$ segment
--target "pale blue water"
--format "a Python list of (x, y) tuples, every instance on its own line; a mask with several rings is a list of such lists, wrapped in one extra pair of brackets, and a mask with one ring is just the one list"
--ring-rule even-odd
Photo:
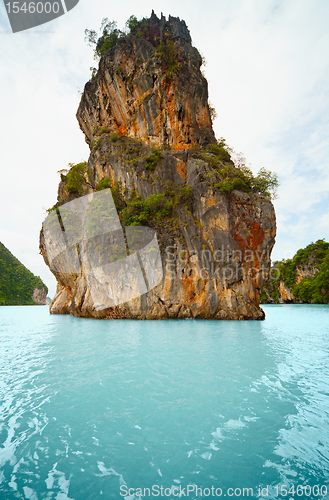
[[(47, 307), (1, 307), (0, 315), (0, 500), (23, 499), (81, 500), (135, 498), (136, 488), (153, 488), (153, 498), (161, 498), (185, 498), (218, 497), (221, 487), (222, 497), (243, 498), (243, 488), (253, 488), (254, 497), (259, 496), (259, 486), (265, 488), (263, 498), (290, 498), (323, 498), (315, 485), (328, 485), (329, 473), (329, 306), (288, 305), (284, 306), (264, 306), (267, 317), (266, 321), (232, 322), (187, 320), (151, 321), (101, 321), (49, 315)], [(309, 485), (307, 490), (297, 490), (298, 485)], [(286, 495), (284, 485), (295, 490)]]

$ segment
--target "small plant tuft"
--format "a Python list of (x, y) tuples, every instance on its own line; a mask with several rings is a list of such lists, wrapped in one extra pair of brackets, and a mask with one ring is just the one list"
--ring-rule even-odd
[(164, 66), (165, 72), (164, 76), (165, 80), (170, 80), (174, 74), (179, 70), (179, 60), (178, 53), (175, 47), (175, 44), (173, 40), (167, 39), (158, 45), (155, 53), (157, 57), (159, 57), (162, 62)]
[(146, 163), (146, 168), (149, 172), (153, 172), (155, 169), (158, 163), (163, 157), (161, 150), (156, 148), (152, 148), (152, 153), (144, 158)]
[(66, 177), (66, 182), (65, 189), (67, 193), (71, 193), (76, 194), (80, 196), (83, 194), (84, 188), (86, 185), (86, 181), (85, 176), (87, 169), (87, 162), (80, 162), (82, 163), (75, 164), (69, 163), (70, 169)]
[(99, 180), (96, 186), (96, 191), (99, 191), (110, 188), (112, 187), (112, 183), (110, 178), (108, 177), (106, 177)]

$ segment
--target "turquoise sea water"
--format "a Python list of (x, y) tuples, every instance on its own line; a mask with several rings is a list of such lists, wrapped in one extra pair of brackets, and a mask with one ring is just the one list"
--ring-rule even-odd
[(329, 306), (288, 305), (284, 306), (264, 306), (267, 320), (260, 322), (182, 320), (154, 321), (108, 321), (79, 319), (68, 316), (50, 316), (46, 307), (0, 307), (0, 500), (23, 499), (89, 500), (100, 499), (140, 498), (139, 493), (145, 493), (145, 498), (200, 498), (243, 498), (247, 496), (266, 498), (329, 498), (329, 419)]

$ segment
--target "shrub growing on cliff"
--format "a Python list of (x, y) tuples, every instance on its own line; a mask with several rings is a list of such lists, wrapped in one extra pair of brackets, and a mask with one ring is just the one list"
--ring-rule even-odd
[(136, 16), (133, 15), (129, 17), (129, 18), (126, 22), (126, 26), (128, 30), (132, 33), (133, 33), (137, 32), (140, 22), (138, 21)]
[(191, 186), (185, 186), (187, 187), (180, 188), (178, 192), (177, 200), (177, 204), (185, 206), (186, 210), (190, 210), (192, 209), (193, 201), (193, 196)]
[(146, 163), (146, 170), (153, 172), (155, 169), (157, 164), (163, 157), (163, 155), (160, 149), (152, 148), (152, 153), (144, 158)]
[(66, 177), (66, 183), (65, 188), (68, 193), (72, 193), (76, 194), (80, 196), (83, 194), (83, 189), (86, 184), (85, 174), (87, 169), (87, 162), (80, 162), (82, 163), (75, 164), (69, 163), (70, 169)]
[(251, 180), (252, 190), (262, 195), (272, 199), (277, 197), (277, 189), (279, 185), (278, 177), (276, 173), (267, 170), (263, 167), (262, 167), (255, 178), (254, 176)]
[[(279, 185), (278, 177), (275, 173), (262, 168), (255, 177), (251, 170), (246, 166), (244, 157), (241, 155), (235, 155), (233, 150), (226, 145), (225, 140), (222, 138), (214, 144), (209, 144), (202, 150), (192, 150), (192, 157), (201, 159), (210, 165), (211, 169), (208, 173), (208, 184), (217, 189), (228, 194), (235, 190), (257, 193), (270, 199), (276, 198), (277, 194), (277, 189)], [(235, 157), (233, 162), (232, 156)]]
[(85, 29), (85, 40), (94, 50), (94, 59), (99, 60), (105, 52), (116, 45), (120, 39), (124, 38), (129, 32), (137, 34), (139, 29), (142, 25), (142, 21), (138, 21), (136, 17), (132, 14), (125, 24), (125, 31), (118, 29), (116, 21), (109, 21), (108, 17), (102, 19), (100, 31), (101, 35), (98, 37), (96, 30)]
[(206, 149), (211, 153), (215, 155), (220, 161), (225, 162), (229, 162), (231, 161), (231, 157), (229, 152), (225, 149), (223, 144), (219, 142), (215, 143), (217, 144), (209, 144)]
[(215, 184), (215, 187), (219, 187), (220, 191), (228, 193), (230, 193), (234, 190), (246, 191), (246, 192), (250, 191), (250, 188), (246, 182), (242, 179), (238, 177), (235, 177), (231, 179), (229, 178), (225, 178), (224, 180), (219, 183)]
[(90, 238), (101, 234), (103, 229), (108, 222), (110, 226), (117, 216), (117, 212), (116, 207), (112, 206), (110, 209), (108, 202), (106, 198), (98, 197), (94, 197), (88, 204), (85, 211), (87, 223), (86, 224), (89, 239)]
[(123, 224), (128, 226), (143, 225), (152, 221), (152, 219), (156, 219), (156, 221), (160, 221), (172, 214), (172, 202), (167, 200), (164, 194), (154, 194), (143, 200), (140, 196), (127, 202), (127, 207), (123, 211)]
[(105, 177), (105, 178), (99, 180), (96, 186), (96, 191), (99, 191), (113, 187), (112, 186), (112, 182), (110, 178), (109, 177)]
[(205, 148), (201, 149), (197, 147), (191, 149), (192, 157), (200, 159), (208, 163), (214, 168), (218, 168), (222, 165), (228, 163), (233, 166), (233, 162), (231, 156), (224, 139), (220, 139), (214, 143), (208, 144)]
[(218, 117), (217, 111), (216, 111), (215, 107), (213, 107), (209, 102), (209, 111), (212, 122), (213, 121)]
[(193, 196), (191, 186), (186, 186), (180, 189), (176, 184), (171, 181), (167, 181), (165, 188), (165, 195), (167, 199), (171, 200), (173, 205), (173, 209), (175, 209), (179, 206), (184, 206), (189, 212), (192, 208), (193, 202)]
[(262, 168), (255, 178), (251, 172), (247, 167), (238, 169), (234, 167), (227, 166), (219, 171), (220, 176), (223, 178), (213, 186), (223, 192), (230, 193), (234, 190), (238, 190), (248, 192), (255, 192), (267, 198), (272, 199), (276, 197), (276, 191), (279, 184), (277, 174), (274, 173)]
[(170, 80), (175, 72), (177, 72), (179, 68), (178, 53), (175, 47), (174, 41), (167, 39), (159, 44), (156, 49), (155, 55), (159, 57), (162, 62), (164, 66), (165, 71), (164, 76), (165, 80)]
[(117, 24), (115, 21), (111, 21), (107, 18), (103, 18), (101, 25), (101, 36), (97, 39), (97, 34), (95, 30), (85, 29), (85, 39), (90, 47), (94, 47), (94, 57), (96, 60), (100, 59), (103, 54), (109, 49), (117, 44), (118, 40), (125, 34), (121, 30), (117, 29)]
[(193, 198), (190, 186), (182, 188), (179, 188), (172, 183), (168, 183), (163, 194), (152, 194), (144, 200), (138, 195), (134, 188), (130, 191), (130, 196), (128, 197), (128, 189), (124, 191), (121, 182), (117, 181), (111, 189), (113, 197), (120, 220), (124, 226), (137, 225), (147, 225), (154, 227), (161, 225), (165, 222), (170, 223), (172, 219), (175, 210), (179, 206), (183, 206), (188, 210), (192, 208)]

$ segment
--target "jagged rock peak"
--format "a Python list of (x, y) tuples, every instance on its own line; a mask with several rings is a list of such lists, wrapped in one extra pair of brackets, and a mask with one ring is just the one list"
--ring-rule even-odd
[[(152, 9), (151, 17), (147, 20), (145, 24), (150, 28), (154, 28), (154, 32), (158, 31), (160, 35), (160, 41), (162, 41), (164, 33), (171, 33), (175, 40), (179, 40), (184, 43), (192, 44), (192, 40), (188, 29), (184, 20), (180, 20), (179, 17), (173, 17), (169, 15), (168, 22), (161, 12), (161, 18), (159, 19)], [(156, 45), (158, 43), (155, 41)]]
[(146, 144), (159, 146), (166, 144), (177, 150), (189, 149), (196, 145), (203, 145), (215, 142), (208, 102), (208, 91), (207, 82), (200, 70), (202, 59), (197, 49), (193, 47), (189, 31), (184, 21), (170, 15), (168, 21), (162, 14), (160, 20), (153, 11), (150, 18), (142, 20), (128, 35), (121, 37), (102, 55), (97, 73), (86, 85), (77, 113), (79, 124), (89, 144), (96, 139), (99, 129), (106, 127), (109, 132), (120, 133), (127, 136), (140, 139)]

